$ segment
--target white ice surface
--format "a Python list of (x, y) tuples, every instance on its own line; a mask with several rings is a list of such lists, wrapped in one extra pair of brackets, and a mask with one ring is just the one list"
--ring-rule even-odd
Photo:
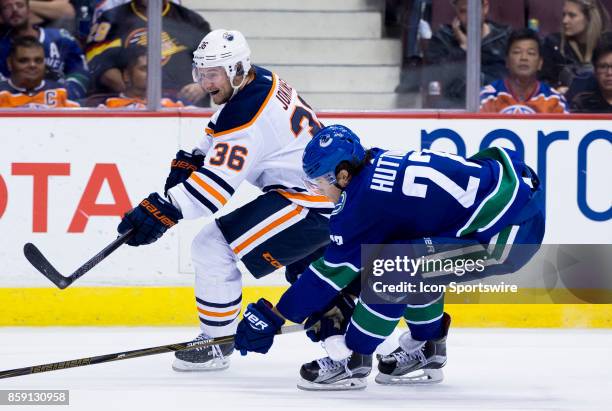
[[(539, 330), (451, 329), (448, 344), (449, 359), (443, 384), (426, 387), (380, 386), (373, 382), (374, 370), (366, 390), (361, 392), (305, 392), (295, 388), (301, 363), (323, 356), (322, 349), (300, 333), (278, 336), (269, 355), (232, 356), (233, 364), (228, 371), (210, 373), (178, 373), (171, 370), (172, 353), (0, 380), (0, 389), (70, 389), (70, 410), (110, 411), (119, 410), (171, 411), (176, 410), (220, 411), (235, 410), (399, 410), (612, 410), (612, 330)], [(0, 328), (0, 366), (3, 370), (185, 341), (194, 337), (198, 330), (188, 328)], [(63, 407), (17, 407), (17, 409), (59, 409)], [(16, 408), (0, 406), (0, 410)]]

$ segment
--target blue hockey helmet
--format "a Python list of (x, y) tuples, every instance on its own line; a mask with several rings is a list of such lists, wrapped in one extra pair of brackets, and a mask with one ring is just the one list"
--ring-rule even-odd
[(365, 148), (361, 145), (359, 137), (348, 128), (341, 125), (331, 125), (320, 130), (305, 147), (302, 163), (303, 163), (303, 169), (307, 177), (307, 184), (308, 188), (313, 189), (316, 185), (316, 181), (322, 177), (330, 184), (336, 183), (336, 169), (339, 164), (346, 161), (354, 165), (359, 164), (365, 157)]

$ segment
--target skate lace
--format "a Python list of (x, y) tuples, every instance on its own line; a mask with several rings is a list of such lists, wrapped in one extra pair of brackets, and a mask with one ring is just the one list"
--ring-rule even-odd
[(401, 351), (397, 352), (391, 354), (393, 358), (397, 361), (399, 365), (403, 365), (409, 362), (416, 360), (423, 364), (427, 361), (424, 352), (425, 342), (421, 346), (410, 352)]
[[(213, 345), (212, 344), (211, 349), (213, 356), (213, 358), (219, 358), (223, 360), (224, 356), (222, 351), (219, 345)], [(202, 333), (195, 338), (192, 343), (196, 343), (211, 338)], [(206, 348), (207, 347), (198, 347), (194, 349), (196, 350), (194, 351), (200, 351)]]
[(224, 355), (219, 345), (213, 345), (211, 346), (212, 350), (212, 353), (214, 358), (218, 358), (222, 360), (224, 359)]
[[(209, 338), (203, 334), (199, 334), (190, 344), (191, 345), (198, 342), (202, 341)], [(205, 347), (197, 347), (193, 349), (196, 351), (200, 351)]]
[(319, 366), (322, 373), (326, 373), (337, 370), (338, 368), (343, 367), (349, 376), (352, 376), (352, 372), (348, 367), (348, 363), (349, 359), (344, 359), (340, 361), (335, 361), (328, 357), (327, 357), (316, 360)]

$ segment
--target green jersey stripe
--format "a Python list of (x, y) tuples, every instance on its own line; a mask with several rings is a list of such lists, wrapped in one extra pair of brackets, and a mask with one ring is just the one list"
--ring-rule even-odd
[(359, 271), (352, 270), (348, 265), (340, 264), (330, 265), (322, 258), (321, 258), (311, 263), (310, 268), (312, 270), (323, 279), (327, 282), (331, 282), (334, 284), (334, 288), (338, 290), (344, 288), (354, 280), (359, 275)]
[(508, 155), (504, 150), (494, 147), (485, 150), (470, 158), (473, 159), (482, 159), (489, 158), (497, 160), (499, 166), (500, 172), (496, 188), (485, 198), (464, 226), (457, 231), (457, 236), (463, 236), (476, 231), (483, 231), (489, 228), (498, 221), (505, 212), (511, 205), (515, 198), (519, 187), (519, 179)]
[(404, 312), (404, 318), (407, 323), (421, 324), (435, 321), (437, 319), (443, 314), (444, 310), (444, 298), (434, 300), (431, 304), (424, 306), (416, 307), (412, 307), (408, 306)]
[(358, 302), (353, 313), (352, 319), (360, 328), (380, 337), (381, 338), (385, 338), (392, 333), (401, 317), (396, 319), (386, 319), (389, 317), (382, 316), (365, 308), (361, 302)]
[(362, 333), (374, 338), (382, 339), (382, 340), (386, 339), (389, 335), (380, 335), (367, 330), (362, 327), (355, 322), (354, 318), (351, 318), (351, 322), (350, 322), (349, 326), (353, 326), (359, 330)]

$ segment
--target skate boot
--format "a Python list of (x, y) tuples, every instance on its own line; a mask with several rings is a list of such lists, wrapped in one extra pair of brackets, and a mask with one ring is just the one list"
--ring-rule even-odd
[(301, 378), (297, 385), (300, 389), (312, 391), (328, 391), (355, 390), (364, 389), (367, 384), (366, 377), (370, 374), (372, 366), (372, 355), (365, 355), (353, 352), (350, 357), (340, 361), (335, 361), (328, 357), (322, 358), (302, 365), (300, 372)]
[[(229, 356), (234, 352), (234, 342), (216, 345), (180, 351), (175, 351), (175, 358), (172, 367), (175, 371), (183, 372), (198, 371), (220, 371), (228, 368), (230, 364), (230, 360)], [(193, 342), (198, 342), (210, 338), (202, 333)]]
[(400, 347), (387, 356), (377, 356), (379, 373), (374, 380), (378, 383), (385, 385), (414, 385), (440, 383), (443, 379), (443, 373), (441, 368), (445, 366), (447, 361), (446, 348), (446, 339), (450, 322), (450, 316), (445, 313), (443, 318), (444, 328), (444, 335), (436, 340), (422, 341), (413, 340), (407, 332), (400, 337)]

